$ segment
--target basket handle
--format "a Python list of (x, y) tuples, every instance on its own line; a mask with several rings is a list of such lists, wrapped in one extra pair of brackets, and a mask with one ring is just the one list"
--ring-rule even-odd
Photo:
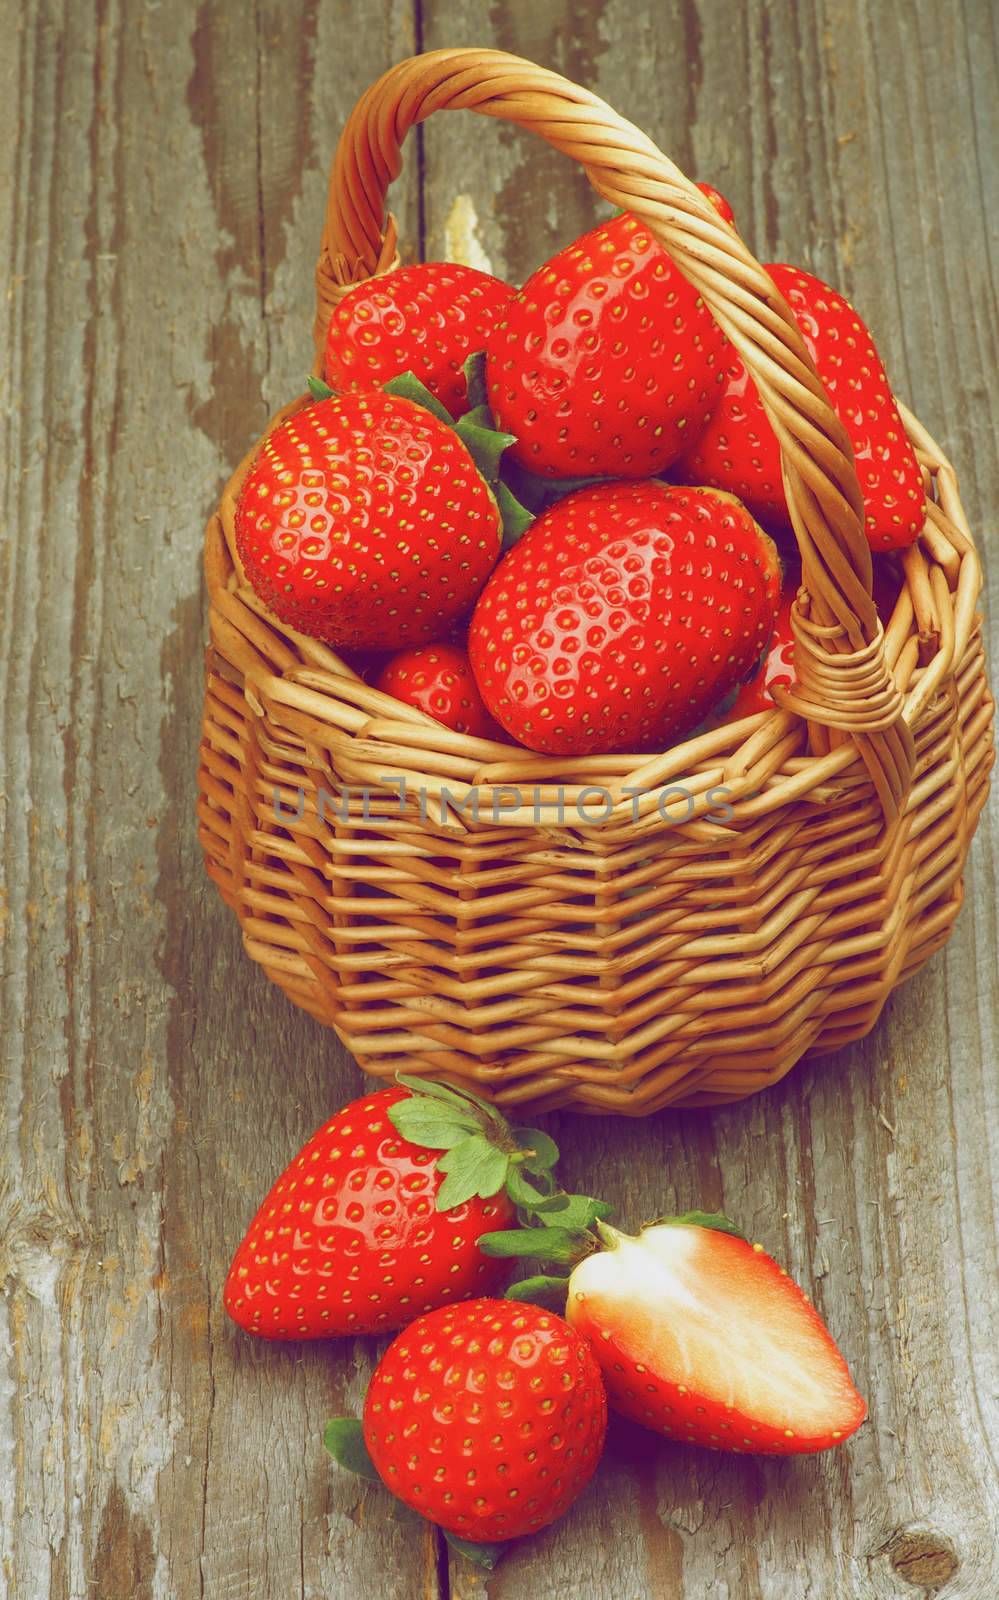
[(903, 700), (884, 657), (883, 632), (871, 595), (872, 562), (864, 531), (864, 510), (849, 439), (825, 395), (791, 311), (766, 272), (700, 192), (647, 136), (591, 93), (547, 69), (502, 51), (466, 48), (434, 51), (405, 60), (384, 74), (358, 101), (343, 131), (334, 159), (317, 278), (316, 344), (320, 357), (330, 316), (337, 302), (353, 284), (394, 265), (396, 228), (385, 212), (386, 191), (401, 169), (401, 145), (411, 127), (441, 110), (467, 109), (523, 126), (579, 162), (599, 195), (643, 220), (699, 294), (751, 373), (780, 445), (785, 491), (802, 562), (803, 585), (793, 611), (797, 683), (780, 702), (807, 719), (811, 751), (822, 754), (849, 737), (857, 746), (889, 822), (902, 810), (910, 785), (915, 753), (911, 733), (902, 716)]

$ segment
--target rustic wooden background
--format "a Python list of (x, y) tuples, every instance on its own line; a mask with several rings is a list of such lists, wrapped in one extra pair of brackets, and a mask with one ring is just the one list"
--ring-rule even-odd
[[(319, 1439), (326, 1414), (359, 1406), (373, 1354), (369, 1342), (275, 1348), (239, 1337), (219, 1305), (225, 1266), (266, 1182), (360, 1078), (333, 1038), (294, 1011), (242, 954), (235, 924), (204, 880), (192, 818), (203, 643), (200, 531), (225, 476), (277, 405), (299, 390), (309, 359), (310, 287), (328, 159), (351, 102), (385, 66), (419, 47), (492, 42), (561, 68), (630, 113), (687, 169), (723, 188), (762, 258), (798, 260), (846, 289), (876, 330), (896, 384), (960, 465), (969, 513), (987, 544), (999, 502), (997, 315), (989, 260), (999, 241), (997, 48), (992, 0), (230, 0), (0, 0), (1, 237), (8, 262), (2, 411), (7, 447), (0, 600), (3, 635), (3, 1164), (0, 1182), (0, 1583), (17, 1600), (287, 1600), (371, 1596), (381, 1600), (876, 1600), (938, 1592), (947, 1600), (996, 1600), (997, 1390), (994, 1167), (997, 1007), (995, 821), (980, 830), (964, 913), (948, 951), (894, 999), (873, 1038), (838, 1057), (802, 1067), (777, 1091), (715, 1114), (664, 1115), (641, 1125), (560, 1119), (569, 1178), (603, 1191), (635, 1225), (651, 1210), (723, 1205), (788, 1265), (828, 1318), (870, 1402), (871, 1421), (846, 1450), (799, 1463), (716, 1458), (616, 1425), (601, 1476), (562, 1525), (514, 1551), (489, 1583), (450, 1560), (427, 1527), (328, 1466)], [(428, 128), (394, 197), (410, 252), (452, 253), (517, 278), (597, 215), (585, 182), (545, 147), (476, 119), (451, 117)]]

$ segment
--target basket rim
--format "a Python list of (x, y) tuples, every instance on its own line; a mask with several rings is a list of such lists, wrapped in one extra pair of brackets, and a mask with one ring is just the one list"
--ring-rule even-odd
[[(658, 753), (562, 758), (452, 732), (426, 714), (369, 685), (329, 646), (280, 622), (247, 583), (236, 546), (235, 515), (240, 487), (268, 433), (313, 400), (304, 393), (279, 410), (231, 476), (205, 532), (205, 563), (212, 635), (242, 672), (246, 696), (257, 713), (302, 739), (320, 770), (331, 770), (334, 780), (409, 799), (418, 791), (427, 820), (450, 831), (466, 832), (465, 808), (473, 791), (479, 795), (473, 823), (486, 826), (617, 832), (623, 824), (640, 833), (681, 826), (699, 839), (732, 832), (720, 809), (744, 824), (797, 800), (830, 796), (845, 785), (873, 790), (855, 744), (849, 740), (821, 753), (809, 751), (806, 720), (793, 709), (775, 709), (693, 735)], [(981, 620), (975, 608), (984, 577), (960, 498), (956, 473), (940, 446), (904, 405), (897, 403), (928, 482), (926, 523), (918, 541), (898, 555), (903, 584), (884, 634), (885, 659), (901, 697), (906, 725), (913, 731), (932, 710), (937, 693), (965, 658)], [(579, 795), (600, 790), (614, 802), (595, 818)], [(512, 806), (502, 794), (512, 789), (531, 792), (531, 805)], [(565, 805), (577, 808), (567, 823)]]

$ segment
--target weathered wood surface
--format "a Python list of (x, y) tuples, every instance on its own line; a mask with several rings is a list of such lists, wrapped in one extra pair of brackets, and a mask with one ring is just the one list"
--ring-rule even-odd
[[(874, 1038), (745, 1105), (630, 1125), (560, 1119), (569, 1177), (604, 1192), (633, 1224), (655, 1209), (724, 1205), (790, 1266), (829, 1319), (871, 1404), (871, 1421), (846, 1451), (793, 1464), (716, 1459), (617, 1425), (601, 1477), (561, 1527), (515, 1551), (488, 1584), (448, 1560), (422, 1525), (326, 1466), (318, 1433), (329, 1411), (358, 1405), (372, 1358), (369, 1343), (270, 1349), (235, 1335), (218, 1302), (225, 1266), (262, 1185), (359, 1079), (334, 1040), (292, 1009), (242, 954), (234, 922), (206, 885), (193, 833), (193, 773), (201, 690), (200, 528), (225, 474), (308, 364), (311, 277), (329, 154), (343, 115), (374, 75), (418, 45), (493, 42), (563, 68), (624, 109), (688, 169), (724, 188), (763, 259), (798, 259), (850, 292), (878, 333), (897, 385), (957, 461), (974, 526), (993, 531), (999, 501), (997, 327), (990, 267), (999, 216), (997, 59), (991, 0), (787, 0), (417, 1), (211, 0), (0, 0), (3, 137), (0, 235), (8, 262), (4, 356), (5, 500), (2, 561), (3, 1149), (0, 1212), (0, 1592), (22, 1600), (288, 1600), (292, 1596), (525, 1600), (878, 1600), (930, 1592), (973, 1600), (999, 1595), (994, 1167), (997, 1009), (995, 824), (986, 820), (976, 845), (966, 907), (948, 951), (893, 1000)], [(518, 275), (597, 214), (584, 182), (545, 148), (476, 118), (437, 118), (413, 156), (393, 200), (407, 239)]]

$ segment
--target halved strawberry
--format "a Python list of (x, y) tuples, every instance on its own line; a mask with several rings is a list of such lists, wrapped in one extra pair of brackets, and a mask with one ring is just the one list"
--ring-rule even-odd
[(866, 1405), (852, 1381), (845, 1361), (806, 1295), (762, 1249), (732, 1232), (723, 1218), (711, 1218), (706, 1225), (680, 1220), (648, 1226), (635, 1238), (600, 1223), (596, 1224), (607, 1248), (577, 1264), (568, 1284), (567, 1320), (590, 1340), (605, 1378), (611, 1405), (640, 1424), (678, 1440), (723, 1450), (775, 1454), (811, 1453), (836, 1445), (857, 1430), (866, 1415)]

